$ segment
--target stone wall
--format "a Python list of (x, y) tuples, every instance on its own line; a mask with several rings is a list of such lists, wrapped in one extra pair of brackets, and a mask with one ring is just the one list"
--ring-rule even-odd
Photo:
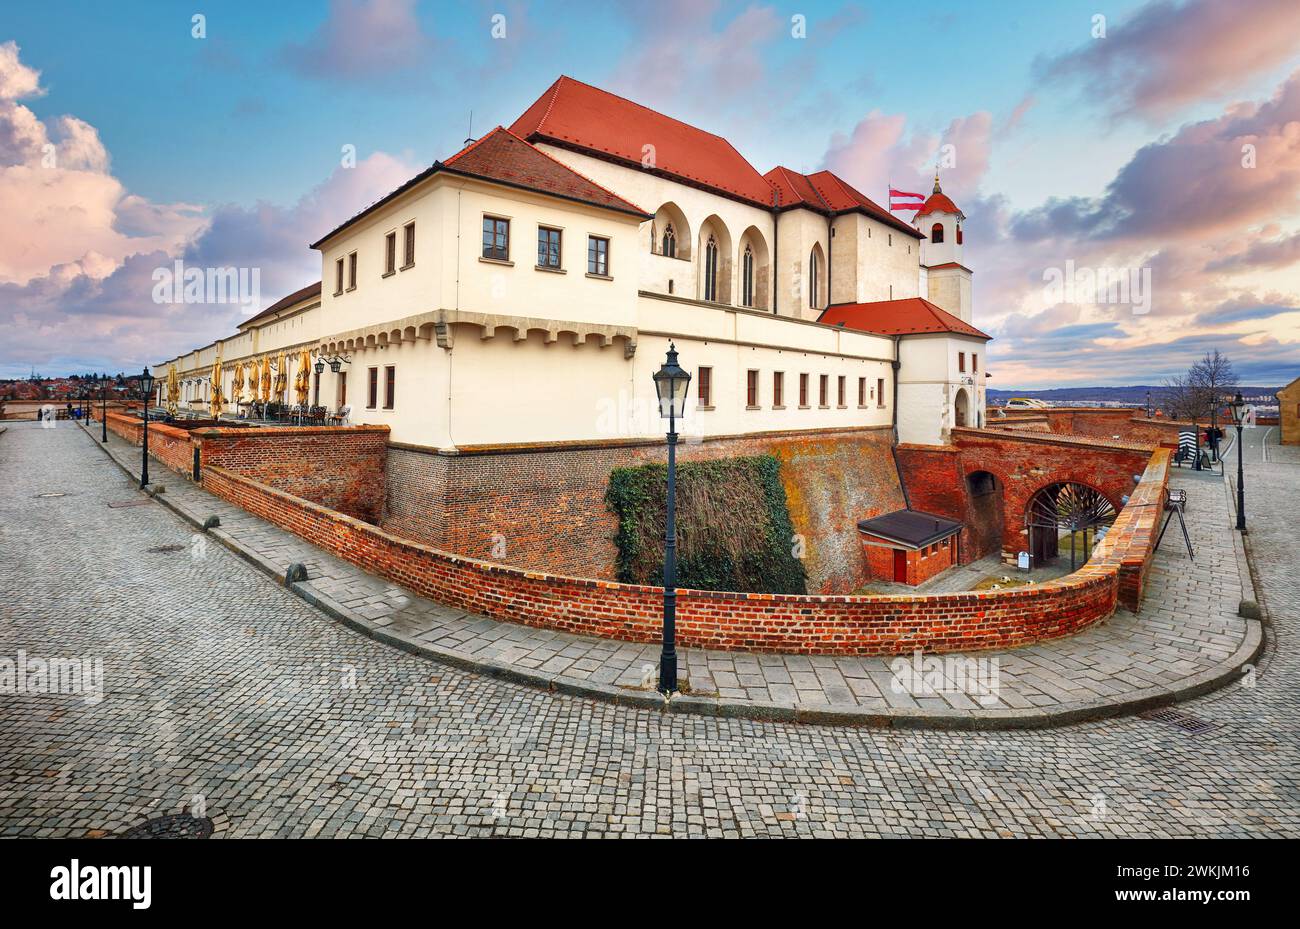
[[(611, 579), (615, 576), (615, 519), (603, 502), (612, 468), (667, 460), (664, 442), (612, 442), (600, 444), (569, 444), (468, 448), (451, 455), (399, 445), (389, 449), (387, 507), (382, 525), (388, 530), (446, 550), (528, 569)], [(678, 446), (678, 461), (770, 454), (780, 459), (782, 480), (794, 529), (804, 539), (810, 588), (827, 594), (858, 589), (867, 579), (856, 531), (856, 521), (903, 507), (903, 498), (890, 449), (890, 433), (887, 427), (795, 433), (778, 433), (683, 442)]]

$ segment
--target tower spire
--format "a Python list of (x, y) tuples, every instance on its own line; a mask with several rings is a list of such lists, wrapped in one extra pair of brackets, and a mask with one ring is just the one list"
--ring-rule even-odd
[(941, 193), (941, 190), (939, 178), (939, 171), (936, 165), (934, 184), (933, 189), (933, 193)]

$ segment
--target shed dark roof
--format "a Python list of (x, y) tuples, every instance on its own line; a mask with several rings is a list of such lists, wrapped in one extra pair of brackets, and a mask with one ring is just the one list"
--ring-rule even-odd
[(859, 531), (912, 547), (919, 548), (933, 543), (954, 534), (962, 529), (963, 524), (958, 521), (925, 512), (912, 510), (900, 510), (857, 522)]

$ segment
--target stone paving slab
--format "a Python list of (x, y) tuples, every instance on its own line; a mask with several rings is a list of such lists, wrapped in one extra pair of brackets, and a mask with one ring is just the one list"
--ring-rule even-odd
[[(686, 692), (672, 699), (670, 709), (707, 715), (827, 723), (968, 729), (1034, 728), (1141, 711), (1197, 696), (1240, 677), (1242, 666), (1254, 661), (1264, 644), (1260, 623), (1237, 615), (1241, 602), (1255, 600), (1240, 540), (1230, 530), (1229, 498), (1219, 477), (1175, 470), (1171, 481), (1188, 492), (1188, 528), (1198, 557), (1189, 562), (1177, 525), (1170, 527), (1150, 572), (1146, 599), (1139, 615), (1120, 609), (1111, 619), (1070, 637), (1009, 650), (945, 655), (948, 686), (935, 693), (900, 693), (890, 658), (753, 654), (679, 649), (680, 675)], [(207, 534), (267, 573), (282, 580), (290, 563), (305, 564), (309, 580), (285, 585), (295, 593), (353, 629), (387, 644), (470, 670), (558, 691), (637, 706), (664, 707), (655, 690), (659, 645), (622, 642), (518, 625), (471, 614), (428, 600), (331, 555), (219, 498), (161, 465), (155, 465), (155, 499), (197, 527), (214, 514), (222, 524)], [(140, 449), (111, 433), (105, 451), (138, 481)], [(993, 693), (951, 679), (960, 659), (973, 659)]]

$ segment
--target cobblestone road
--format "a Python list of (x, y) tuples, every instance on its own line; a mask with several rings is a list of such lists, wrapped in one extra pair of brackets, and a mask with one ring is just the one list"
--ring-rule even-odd
[(1246, 449), (1254, 547), (1279, 646), (1250, 681), (1180, 707), (1217, 725), (1198, 737), (1156, 720), (1125, 719), (1040, 732), (969, 733), (844, 729), (677, 716), (560, 696), (455, 671), (347, 632), (153, 503), (114, 507), (144, 499), (79, 428), (13, 425), (0, 439), (0, 658), (102, 658), (106, 696), (98, 703), (76, 694), (0, 694), (0, 835), (82, 836), (95, 830), (115, 833), (199, 797), (235, 836), (396, 835), (857, 835), (960, 836), (1083, 835), (1300, 835), (1300, 808), (1294, 540), (1300, 528), (1300, 463)]

